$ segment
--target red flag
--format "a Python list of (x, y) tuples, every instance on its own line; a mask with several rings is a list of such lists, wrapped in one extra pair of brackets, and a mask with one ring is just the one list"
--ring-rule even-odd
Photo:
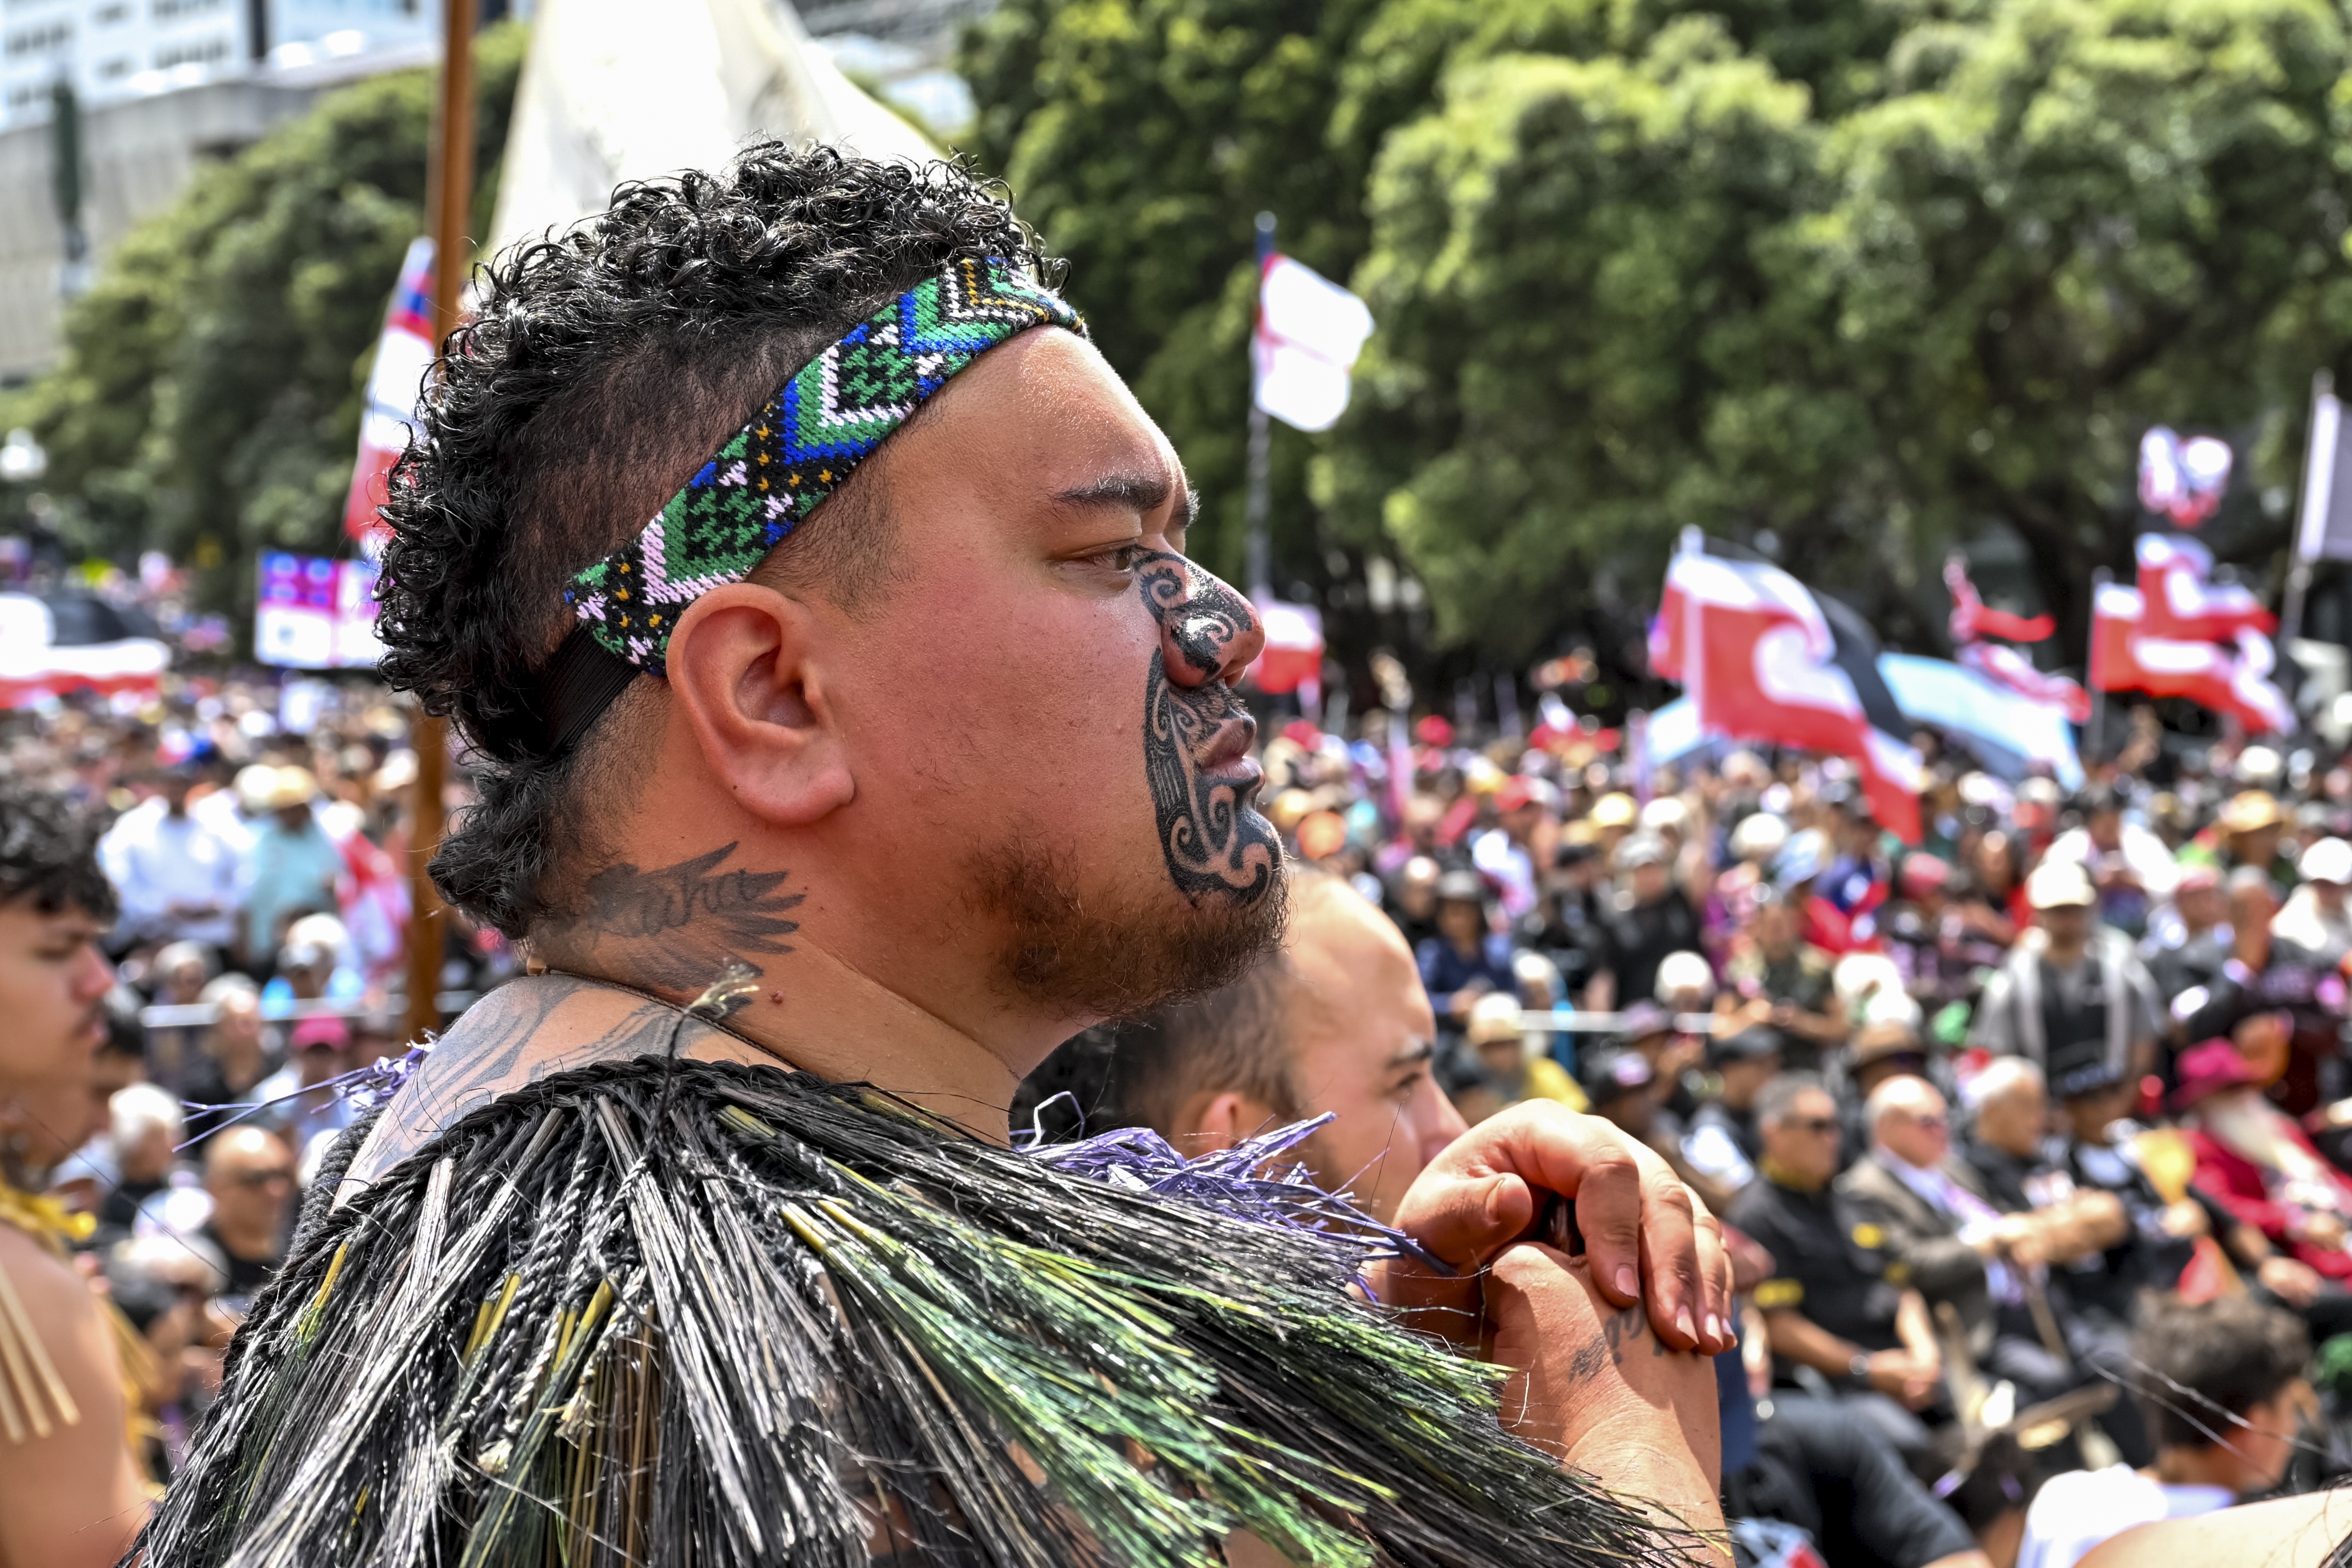
[[(1779, 568), (1685, 552), (1676, 555), (1669, 570), (1661, 613), (1652, 630), (1651, 662), (1660, 677), (1682, 681), (1696, 697), (1701, 727), (1733, 739), (1764, 742), (1852, 758), (1857, 764), (1875, 820), (1910, 843), (1919, 842), (1921, 765), (1916, 751), (1871, 723), (1850, 675), (1832, 661), (1836, 642), (1811, 591)], [(1695, 668), (1688, 647), (1695, 620), (1699, 645)]]
[(2217, 643), (2247, 629), (2266, 635), (2275, 629), (2276, 621), (2251, 591), (2238, 584), (2213, 584), (2208, 580), (2214, 563), (2210, 551), (2199, 541), (2179, 537), (2144, 533), (2136, 543), (2138, 588), (2144, 601), (2141, 636)]
[(434, 242), (422, 237), (411, 242), (387, 312), (368, 385), (358, 458), (347, 494), (343, 522), (348, 535), (363, 542), (383, 531), (376, 510), (386, 500), (388, 475), (415, 431), (415, 415), (422, 384), (436, 354), (431, 329)]
[(2012, 641), (2032, 642), (2044, 640), (2055, 634), (2055, 619), (2046, 615), (2028, 617), (1985, 606), (1969, 577), (1963, 558), (1956, 553), (1948, 558), (1944, 576), (1955, 604), (1948, 623), (1954, 643), (1964, 646), (1989, 637)]
[(2095, 686), (2106, 690), (2140, 690), (2156, 696), (2182, 696), (2215, 711), (2235, 715), (2253, 732), (2286, 732), (2294, 728), (2294, 714), (2281, 689), (2268, 679), (2276, 660), (2269, 637), (2250, 627), (2239, 630), (2231, 646), (2213, 641), (2149, 635), (2147, 600), (2141, 590), (2111, 584), (2099, 589), (2094, 606), (2090, 672)]

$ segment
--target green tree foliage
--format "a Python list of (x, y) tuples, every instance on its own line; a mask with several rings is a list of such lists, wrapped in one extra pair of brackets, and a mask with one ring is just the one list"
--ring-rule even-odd
[[(362, 395), (389, 289), (422, 220), (434, 73), (418, 68), (383, 75), (334, 92), (230, 159), (203, 170), (177, 201), (127, 236), (67, 316), (63, 361), (21, 398), (51, 460), (48, 481), (76, 546), (118, 558), (160, 547), (202, 568), (204, 597), (220, 606), (250, 602), (254, 555), (270, 548), (332, 553), (339, 546), (342, 501), (355, 457)], [(480, 35), (474, 230), (486, 232), (525, 34), (509, 24)]]
[[(968, 55), (983, 110), (974, 151), (1074, 264), (1070, 288), (1101, 328), (1100, 340), (1230, 517), (1237, 512), (1252, 214), (1279, 209), (1287, 248), (1365, 294), (1378, 321), (1349, 417), (1330, 436), (1277, 440), (1276, 549), (1310, 581), (1316, 545), (1350, 541), (1396, 549), (1431, 589), (1442, 639), (1517, 659), (1597, 606), (1639, 609), (1680, 526), (1781, 542), (1784, 561), (1901, 625), (1947, 542), (2002, 523), (2021, 533), (2078, 647), (2090, 567), (2128, 562), (2133, 446), (2151, 423), (2227, 432), (2262, 489), (2291, 481), (2307, 378), (2351, 342), (2352, 53), (2340, 11), (2317, 0), (1717, 0), (1701, 9), (1657, 0), (1390, 0), (1314, 8), (1227, 0), (1009, 0)], [(2249, 559), (2276, 552), (2285, 530), (2242, 494), (2210, 532)], [(1220, 529), (1212, 559), (1234, 565), (1238, 542)]]

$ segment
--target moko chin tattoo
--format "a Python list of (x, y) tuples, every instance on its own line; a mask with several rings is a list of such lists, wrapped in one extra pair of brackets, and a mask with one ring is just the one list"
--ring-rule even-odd
[(1252, 807), (1255, 784), (1204, 776), (1203, 762), (1241, 726), (1245, 736), (1254, 734), (1254, 722), (1227, 683), (1213, 677), (1251, 619), (1248, 606), (1231, 588), (1194, 571), (1181, 556), (1160, 552), (1146, 558), (1139, 572), (1142, 599), (1181, 658), (1202, 678), (1196, 685), (1180, 685), (1166, 679), (1164, 656), (1155, 651), (1148, 671), (1144, 726), (1146, 768), (1160, 847), (1175, 885), (1191, 899), (1214, 896), (1234, 903), (1253, 903), (1271, 890), (1282, 859), (1279, 840), (1271, 825)]

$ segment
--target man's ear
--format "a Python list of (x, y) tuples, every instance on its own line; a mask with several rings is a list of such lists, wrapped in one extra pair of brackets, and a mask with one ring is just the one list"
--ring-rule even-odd
[(1179, 1117), (1179, 1125), (1169, 1131), (1170, 1143), (1190, 1158), (1231, 1149), (1242, 1142), (1277, 1124), (1279, 1120), (1271, 1109), (1239, 1090), (1227, 1090), (1194, 1099)]
[(810, 825), (855, 798), (856, 787), (826, 687), (814, 655), (814, 626), (808, 607), (764, 585), (734, 583), (713, 590), (688, 606), (673, 633), (665, 661), (673, 697), (714, 773), (746, 810), (781, 826)]

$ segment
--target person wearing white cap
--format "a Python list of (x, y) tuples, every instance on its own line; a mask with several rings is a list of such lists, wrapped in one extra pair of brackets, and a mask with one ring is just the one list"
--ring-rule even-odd
[(2302, 880), (2271, 924), (2272, 933), (2317, 952), (2329, 964), (2339, 963), (2352, 949), (2352, 913), (2347, 907), (2347, 886), (2352, 886), (2352, 843), (2331, 836), (2314, 843), (2303, 852), (2297, 866)]
[(2097, 892), (2083, 865), (2072, 860), (2048, 860), (2025, 883), (2033, 921), (1989, 984), (1971, 1023), (1969, 1042), (2000, 1055), (2026, 1056), (2047, 1072), (2052, 1054), (2095, 1041), (2103, 1043), (2105, 1058), (2116, 1072), (2136, 1078), (2150, 1069), (2162, 1014), (2154, 984), (2126, 934), (2095, 920)]

